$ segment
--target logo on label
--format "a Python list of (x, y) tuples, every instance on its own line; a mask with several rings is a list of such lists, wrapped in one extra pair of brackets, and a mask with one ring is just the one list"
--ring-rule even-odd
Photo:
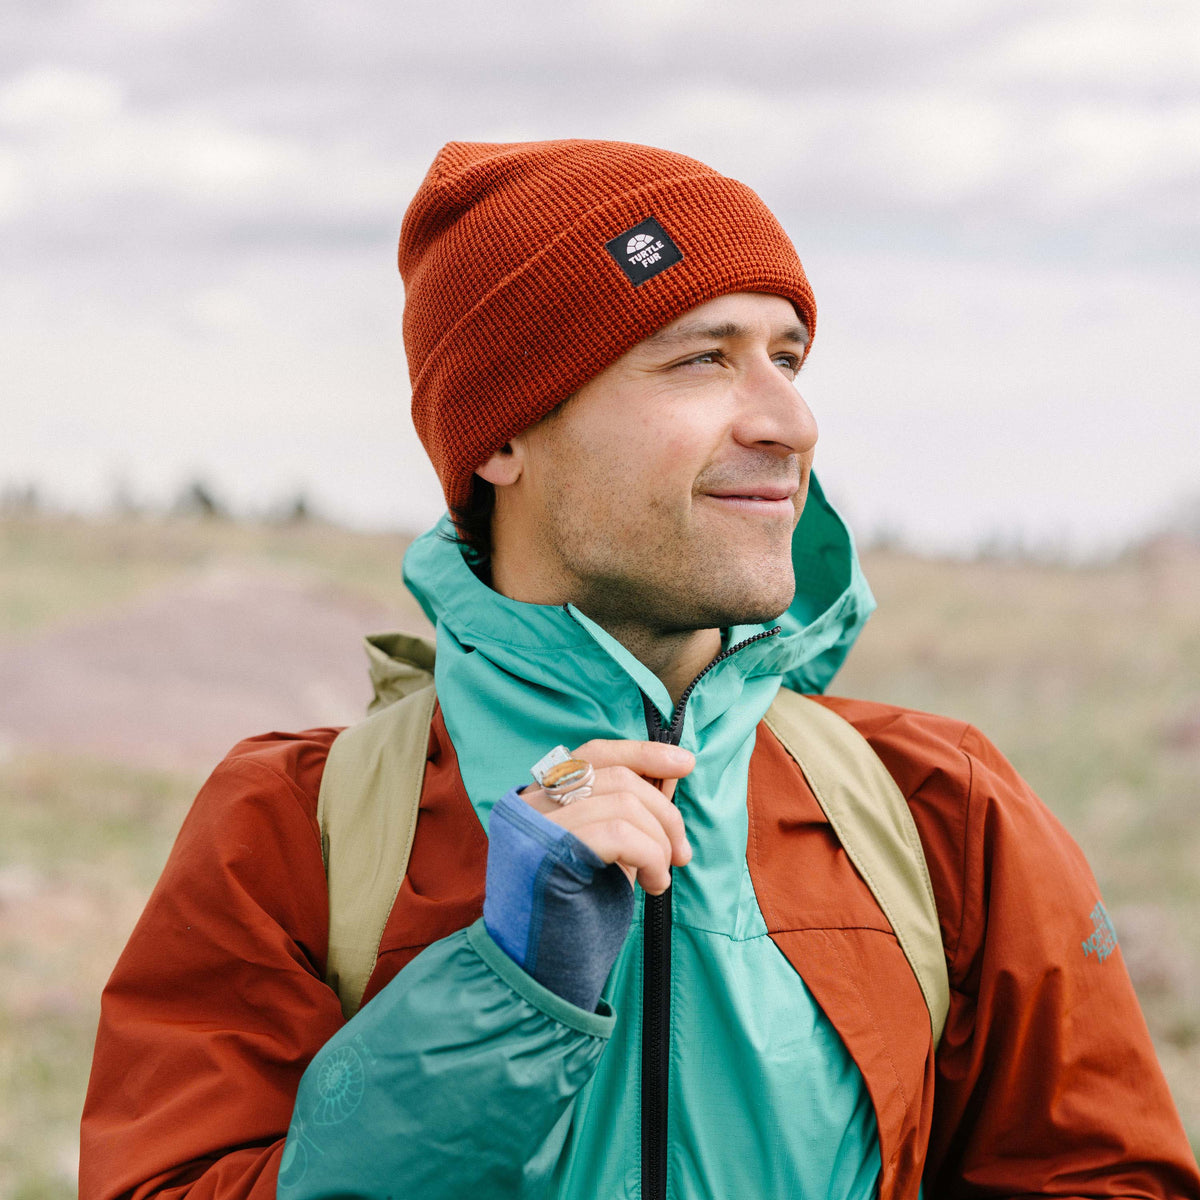
[(1095, 954), (1098, 961), (1103, 963), (1118, 945), (1115, 928), (1102, 903), (1097, 903), (1090, 915), (1094, 928), (1092, 935), (1081, 943), (1085, 956)]
[(627, 278), (636, 287), (683, 259), (682, 254), (658, 221), (651, 216), (607, 242), (606, 247)]

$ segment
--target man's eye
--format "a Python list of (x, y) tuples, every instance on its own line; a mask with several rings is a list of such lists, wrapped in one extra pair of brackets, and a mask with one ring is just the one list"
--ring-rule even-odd
[(790, 377), (794, 378), (798, 375), (801, 364), (801, 360), (799, 356), (786, 353), (783, 353), (773, 356), (773, 360), (777, 365), (782, 367), (789, 373)]
[(687, 365), (697, 363), (701, 364), (719, 362), (723, 357), (720, 351), (716, 350), (712, 350), (694, 356), (687, 360), (683, 365)]

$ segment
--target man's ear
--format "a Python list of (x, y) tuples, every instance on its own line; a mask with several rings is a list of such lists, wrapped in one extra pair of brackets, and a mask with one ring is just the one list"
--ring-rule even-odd
[(520, 478), (524, 467), (524, 447), (520, 438), (514, 438), (495, 452), (482, 464), (477, 468), (475, 473), (494, 486), (501, 487), (513, 484)]

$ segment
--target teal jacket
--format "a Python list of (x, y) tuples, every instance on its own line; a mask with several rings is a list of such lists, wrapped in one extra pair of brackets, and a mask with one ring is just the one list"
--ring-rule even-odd
[[(405, 560), (405, 580), (437, 628), (436, 686), (467, 794), (485, 829), (491, 806), (550, 745), (602, 738), (647, 738), (647, 698), (664, 728), (675, 720), (681, 744), (696, 754), (696, 767), (675, 793), (695, 855), (687, 867), (673, 872), (669, 1057), (666, 1079), (666, 1195), (675, 1200), (712, 1196), (867, 1198), (879, 1192), (880, 1160), (874, 1113), (859, 1071), (801, 979), (768, 936), (747, 865), (746, 779), (758, 725), (781, 683), (806, 692), (823, 691), (874, 606), (848, 532), (815, 482), (793, 542), (797, 593), (779, 621), (723, 631), (724, 656), (701, 677), (678, 714), (660, 680), (578, 610), (516, 603), (479, 582), (449, 539), (447, 521), (412, 545)], [(512, 963), (477, 924), (426, 949), (329, 1042), (304, 1074), (281, 1167), (279, 1195), (287, 1200), (332, 1195), (442, 1197), (487, 1196), (591, 1198), (641, 1195), (643, 1163), (643, 903), (596, 1013), (583, 1013), (546, 991)]]

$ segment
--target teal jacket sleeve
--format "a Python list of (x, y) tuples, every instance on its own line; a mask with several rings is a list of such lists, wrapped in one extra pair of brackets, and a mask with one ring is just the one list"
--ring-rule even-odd
[(281, 1200), (408, 1195), (426, 1200), (492, 1196), (538, 1196), (546, 1191), (565, 1142), (574, 1098), (595, 1070), (615, 1020), (607, 1008), (588, 1014), (542, 987), (495, 944), (481, 921), (426, 948), (322, 1048), (302, 1076), (281, 1165), (277, 1195)]

